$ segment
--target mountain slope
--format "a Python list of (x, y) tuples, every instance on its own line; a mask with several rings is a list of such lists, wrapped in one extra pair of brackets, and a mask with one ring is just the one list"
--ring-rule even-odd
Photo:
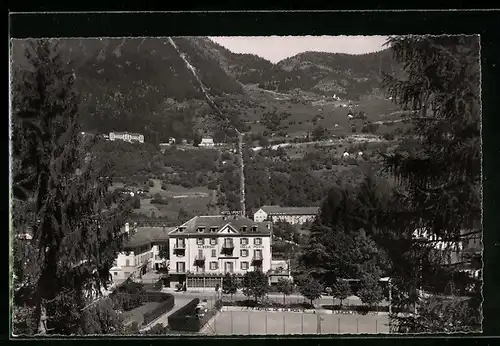
[(343, 98), (356, 99), (367, 94), (380, 94), (379, 86), (382, 78), (382, 72), (394, 72), (398, 69), (389, 50), (359, 55), (317, 52), (304, 52), (274, 64), (253, 54), (237, 54), (230, 51), (205, 37), (198, 37), (192, 39), (202, 52), (219, 62), (226, 72), (243, 84), (255, 84), (264, 89), (287, 93), (296, 90), (312, 92), (322, 95), (337, 95)]
[[(197, 82), (178, 53), (166, 39), (158, 38), (127, 38), (125, 39), (68, 39), (58, 40), (61, 54), (71, 60), (76, 77), (76, 87), (80, 93), (82, 101), (81, 108), (83, 129), (101, 132), (116, 131), (131, 131), (144, 133), (147, 141), (166, 141), (169, 136), (191, 138), (196, 124), (204, 124), (205, 116), (211, 112)], [(234, 78), (226, 74), (217, 61), (209, 59), (185, 38), (174, 38), (175, 42), (198, 72), (202, 81), (213, 95), (234, 94), (242, 94), (242, 87)], [(27, 41), (13, 41), (13, 56), (14, 64), (23, 65), (22, 49)]]

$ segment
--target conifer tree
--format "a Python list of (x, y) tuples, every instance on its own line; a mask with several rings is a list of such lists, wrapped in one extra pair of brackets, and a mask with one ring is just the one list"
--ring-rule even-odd
[[(385, 165), (395, 178), (402, 193), (398, 198), (398, 206), (393, 215), (398, 224), (397, 230), (398, 248), (393, 253), (392, 261), (398, 265), (394, 266), (393, 278), (395, 287), (401, 297), (400, 304), (406, 306), (419, 300), (415, 292), (425, 280), (424, 266), (442, 266), (439, 256), (429, 257), (436, 242), (442, 240), (457, 244), (471, 236), (481, 236), (481, 162), (480, 139), (480, 49), (478, 36), (407, 36), (391, 37), (388, 42), (396, 61), (402, 65), (406, 78), (397, 78), (386, 74), (384, 80), (384, 87), (395, 102), (403, 108), (411, 111), (409, 118), (412, 126), (399, 148), (394, 153), (385, 155)], [(429, 331), (430, 326), (422, 316), (432, 314), (424, 309), (430, 305), (423, 302), (418, 317), (410, 322), (398, 319), (398, 324), (406, 326), (404, 331), (417, 332)], [(423, 229), (437, 238), (432, 240), (416, 242), (412, 240), (412, 233), (417, 229)], [(463, 300), (469, 316), (479, 316), (479, 305), (477, 299)], [(479, 319), (475, 318), (461, 324), (470, 326), (462, 330), (469, 330)], [(451, 266), (449, 270), (456, 271), (456, 266)], [(430, 324), (440, 324), (437, 319)]]
[[(97, 296), (109, 281), (109, 271), (125, 237), (120, 230), (129, 209), (122, 203), (106, 208), (104, 202), (111, 182), (109, 167), (97, 167), (92, 156), (93, 141), (84, 140), (80, 134), (78, 120), (78, 98), (74, 88), (75, 76), (53, 42), (48, 40), (28, 41), (25, 52), (26, 68), (20, 68), (12, 82), (12, 197), (15, 203), (21, 201), (30, 203), (30, 211), (34, 216), (32, 222), (18, 222), (14, 228), (27, 227), (32, 237), (29, 243), (33, 251), (29, 254), (37, 262), (36, 275), (30, 278), (33, 289), (26, 300), (17, 303), (33, 307), (34, 330), (45, 334), (47, 325), (40, 323), (45, 314), (52, 333), (65, 334), (77, 333), (82, 316), (82, 309)], [(26, 248), (21, 244), (18, 248)]]

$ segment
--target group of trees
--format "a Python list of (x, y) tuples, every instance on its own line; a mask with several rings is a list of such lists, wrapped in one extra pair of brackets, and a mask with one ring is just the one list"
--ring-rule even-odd
[[(391, 277), (394, 292), (392, 304), (400, 310), (412, 311), (416, 306), (418, 314), (403, 316), (395, 313), (390, 317), (397, 332), (465, 331), (478, 330), (480, 323), (480, 287), (478, 278), (468, 294), (470, 298), (443, 299), (421, 297), (418, 288), (443, 286), (436, 277), (445, 278), (458, 285), (464, 278), (457, 274), (468, 264), (462, 261), (445, 266), (445, 259), (451, 250), (435, 251), (438, 240), (456, 244), (466, 241), (467, 237), (481, 235), (481, 204), (479, 88), (479, 38), (462, 36), (418, 37), (392, 37), (389, 42), (395, 58), (404, 68), (408, 78), (403, 81), (389, 75), (385, 76), (384, 85), (388, 93), (397, 104), (412, 109), (410, 135), (403, 138), (394, 152), (383, 154), (383, 165), (393, 184), (383, 178), (369, 175), (359, 187), (341, 186), (332, 188), (322, 205), (320, 214), (311, 228), (311, 237), (300, 262), (300, 271), (326, 284), (334, 283), (339, 278), (361, 278), (362, 286), (358, 294), (368, 301), (378, 300), (379, 292), (378, 278), (383, 274)], [(415, 229), (424, 229), (436, 236), (435, 240), (416, 241), (413, 236)], [(454, 317), (452, 325), (449, 318), (440, 318), (444, 313)], [(473, 257), (480, 258), (480, 254), (476, 252)]]

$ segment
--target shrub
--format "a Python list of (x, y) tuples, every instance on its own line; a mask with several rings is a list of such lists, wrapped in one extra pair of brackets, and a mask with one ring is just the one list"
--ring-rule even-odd
[(151, 199), (151, 203), (154, 204), (168, 205), (169, 204), (168, 200), (163, 198), (158, 194)]
[(150, 187), (154, 187), (155, 185), (153, 180), (149, 180), (148, 182), (148, 186)]

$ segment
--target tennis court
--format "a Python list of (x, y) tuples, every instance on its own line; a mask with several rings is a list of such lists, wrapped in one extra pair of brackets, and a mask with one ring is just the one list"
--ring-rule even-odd
[(350, 315), (318, 314), (295, 312), (269, 311), (261, 311), (250, 310), (246, 311), (222, 311), (208, 322), (200, 333), (211, 335), (247, 335), (251, 334), (270, 335), (297, 334), (366, 334), (389, 333), (388, 319), (388, 315)]

